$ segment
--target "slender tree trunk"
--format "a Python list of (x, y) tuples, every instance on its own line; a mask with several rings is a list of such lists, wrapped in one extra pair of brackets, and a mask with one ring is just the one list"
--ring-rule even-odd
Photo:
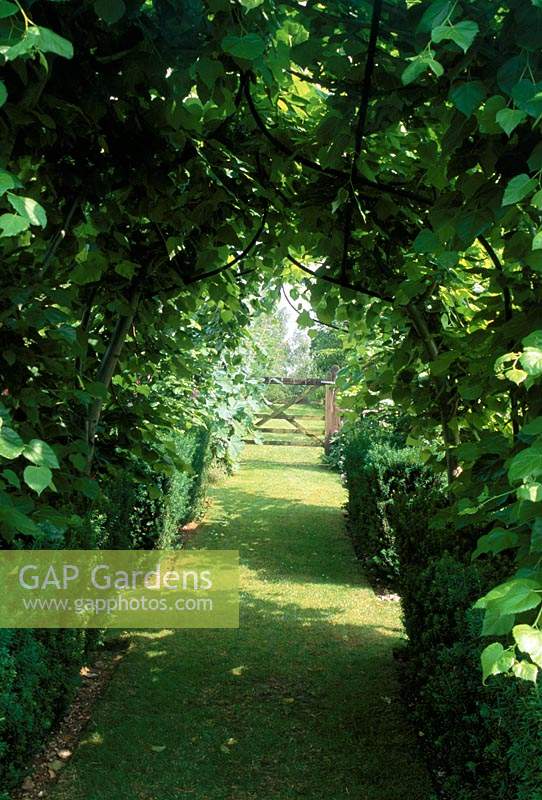
[(88, 349), (88, 337), (92, 322), (92, 311), (94, 306), (94, 302), (97, 290), (97, 285), (91, 289), (86, 303), (84, 309), (79, 327), (80, 334), (85, 343), (81, 345), (81, 353), (76, 359), (75, 368), (77, 374), (81, 376), (84, 372)]
[[(109, 344), (103, 357), (96, 378), (96, 382), (101, 384), (105, 389), (109, 389), (110, 384), (118, 363), (127, 334), (134, 320), (141, 293), (140, 288), (133, 288), (129, 298), (129, 309), (128, 313), (119, 317), (113, 330)], [(103, 406), (103, 398), (96, 398), (89, 407), (86, 423), (86, 437), (88, 448), (88, 455), (87, 468), (90, 473), (95, 451), (95, 438)]]
[[(457, 476), (457, 470), (458, 464), (455, 456), (454, 449), (459, 443), (457, 435), (449, 426), (452, 416), (450, 412), (455, 392), (445, 377), (443, 380), (438, 382), (437, 391), (437, 399), (444, 443), (448, 484), (451, 485)], [(413, 322), (416, 331), (423, 342), (430, 362), (439, 357), (439, 350), (422, 311), (413, 303), (407, 304), (407, 310)]]

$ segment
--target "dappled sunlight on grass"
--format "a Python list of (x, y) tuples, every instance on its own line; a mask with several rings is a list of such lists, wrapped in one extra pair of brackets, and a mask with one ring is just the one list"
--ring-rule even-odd
[(398, 604), (378, 600), (361, 574), (345, 532), (341, 507), (345, 495), (337, 477), (319, 465), (320, 450), (280, 447), (249, 447), (241, 472), (213, 490), (213, 502), (206, 522), (191, 540), (190, 547), (240, 549), (241, 617), (239, 630), (133, 631), (131, 650), (117, 672), (72, 763), (64, 769), (53, 800), (261, 800), (427, 800), (430, 796), (427, 776), (416, 755), (416, 743), (402, 716), (391, 651), (402, 639)]

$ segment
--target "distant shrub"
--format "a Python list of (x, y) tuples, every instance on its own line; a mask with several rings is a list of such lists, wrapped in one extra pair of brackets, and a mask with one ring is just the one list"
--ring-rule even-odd
[(208, 477), (209, 457), (209, 432), (204, 428), (194, 428), (184, 438), (177, 441), (177, 445), (179, 453), (189, 465), (191, 473), (177, 471), (168, 480), (164, 508), (163, 523), (158, 542), (159, 547), (170, 547), (178, 540), (179, 529), (188, 522), (198, 518), (202, 514)]

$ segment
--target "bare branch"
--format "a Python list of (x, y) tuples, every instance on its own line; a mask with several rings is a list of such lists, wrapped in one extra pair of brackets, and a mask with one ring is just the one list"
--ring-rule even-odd
[(81, 202), (81, 197), (77, 196), (73, 201), (69, 209), (61, 229), (52, 237), (50, 241), (44, 257), (41, 273), (42, 277), (44, 275), (48, 267), (58, 248), (64, 239), (72, 221), (74, 215)]
[(388, 295), (374, 291), (363, 286), (351, 284), (345, 281), (323, 274), (314, 272), (288, 253), (287, 259), (304, 272), (316, 279), (319, 279), (337, 286), (357, 292), (371, 297), (389, 302), (393, 302), (394, 298)]
[[(326, 323), (321, 321), (317, 318), (312, 317), (309, 313), (310, 320), (315, 323), (344, 333), (348, 332), (348, 329), (336, 325), (332, 323)], [(287, 303), (298, 316), (302, 313), (296, 308), (289, 298), (284, 286), (281, 287), (283, 296)]]
[(239, 262), (248, 255), (256, 244), (265, 227), (268, 213), (268, 209), (265, 209), (261, 222), (256, 232), (242, 251), (230, 261), (221, 266), (200, 274), (192, 276), (183, 280), (185, 285), (190, 285), (204, 279), (215, 276), (227, 270)]

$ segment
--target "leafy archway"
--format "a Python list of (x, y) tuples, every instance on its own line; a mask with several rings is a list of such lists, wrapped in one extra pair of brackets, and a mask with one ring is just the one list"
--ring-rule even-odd
[[(358, 403), (391, 396), (412, 417), (412, 437), (438, 436), (452, 500), (448, 521), (484, 531), (478, 553), (516, 548), (521, 571), (487, 600), (486, 634), (512, 632), (516, 613), (539, 607), (541, 428), (537, 381), (542, 373), (542, 335), (539, 331), (542, 146), (540, 142), (542, 9), (539, 2), (342, 2), (255, 0), (64, 2), (42, 0), (22, 6), (5, 0), (0, 9), (5, 79), (2, 90), (3, 168), (0, 179), (5, 212), (0, 217), (4, 255), (2, 392), (5, 400), (0, 454), (5, 458), (2, 517), (6, 538), (41, 536), (45, 524), (64, 530), (77, 523), (82, 498), (98, 492), (94, 464), (105, 402), (118, 438), (152, 458), (152, 435), (169, 421), (140, 379), (175, 369), (187, 392), (193, 370), (226, 356), (252, 312), (283, 280), (302, 275), (314, 309), (322, 323), (347, 322), (353, 342), (370, 340), (358, 379)], [(538, 617), (533, 628), (516, 630), (516, 641), (534, 662), (521, 662), (496, 643), (486, 653), (486, 671), (514, 670), (532, 676), (539, 654)], [(198, 326), (217, 331), (213, 354), (197, 332)]]

